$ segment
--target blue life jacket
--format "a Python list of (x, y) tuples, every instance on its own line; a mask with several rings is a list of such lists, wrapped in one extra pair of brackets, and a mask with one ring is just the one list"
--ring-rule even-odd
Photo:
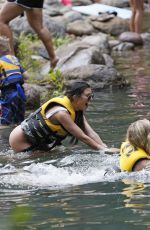
[[(11, 55), (5, 55), (0, 58), (0, 87), (2, 94), (2, 98), (4, 98), (0, 100), (0, 104), (3, 105), (10, 104), (17, 95), (18, 95), (23, 99), (21, 100), (26, 101), (26, 97), (24, 93), (24, 91), (21, 85), (24, 83), (23, 77), (23, 73), (24, 71), (20, 64), (18, 60), (15, 56)], [(11, 92), (11, 95), (9, 89), (11, 87), (15, 88), (13, 89), (15, 90)], [(8, 99), (3, 99), (6, 98)], [(7, 89), (8, 87), (8, 91)], [(7, 94), (9, 95), (6, 95)]]
[(9, 55), (5, 55), (7, 56), (2, 56), (0, 59), (0, 88), (1, 90), (4, 86), (5, 87), (16, 84), (17, 83), (23, 84), (24, 83), (23, 78), (23, 73), (24, 71), (21, 66), (18, 60), (15, 56)]

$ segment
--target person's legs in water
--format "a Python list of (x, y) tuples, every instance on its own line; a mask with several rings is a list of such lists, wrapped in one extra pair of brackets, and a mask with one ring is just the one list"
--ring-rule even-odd
[(13, 2), (7, 2), (7, 4), (6, 2), (2, 8), (1, 7), (0, 14), (0, 34), (5, 36), (9, 38), (10, 42), (11, 53), (14, 55), (14, 50), (13, 39), (13, 35), (11, 30), (9, 26), (9, 22), (18, 16), (22, 14), (24, 10), (22, 10), (24, 9)]
[(40, 8), (33, 9), (29, 10), (26, 10), (26, 13), (28, 21), (30, 25), (35, 31), (38, 35), (41, 40), (46, 48), (47, 49), (51, 64), (51, 66), (53, 69), (56, 65), (58, 61), (58, 58), (56, 57), (54, 49), (51, 35), (47, 28), (43, 25), (43, 20), (42, 9)]
[(130, 30), (137, 33), (141, 33), (142, 29), (143, 14), (144, 12), (144, 0), (130, 0), (130, 3), (132, 11), (132, 16), (130, 22)]
[(135, 22), (135, 32), (140, 33), (142, 32), (142, 24), (143, 20), (144, 8), (144, 0), (139, 0), (137, 1), (135, 0), (136, 9)]
[(130, 27), (130, 31), (134, 32), (135, 31), (134, 24), (134, 20), (136, 12), (134, 5), (134, 0), (130, 0), (130, 4), (132, 12), (131, 18), (130, 21), (130, 25), (129, 23)]

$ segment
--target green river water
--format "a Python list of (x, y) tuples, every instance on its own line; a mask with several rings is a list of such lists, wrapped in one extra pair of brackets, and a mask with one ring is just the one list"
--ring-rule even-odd
[[(110, 155), (90, 150), (88, 147), (80, 143), (75, 147), (70, 147), (67, 145), (54, 150), (50, 153), (45, 153), (37, 152), (34, 154), (21, 153), (16, 155), (8, 148), (8, 138), (11, 128), (0, 129), (0, 197), (0, 230), (25, 230), (29, 229), (36, 230), (61, 229), (76, 230), (131, 230), (150, 229), (150, 203), (149, 199), (150, 195), (150, 173), (145, 171), (134, 173), (122, 173), (114, 171), (114, 166), (119, 166), (119, 154)], [(87, 112), (87, 116), (91, 124), (109, 146), (119, 147), (125, 136), (127, 127), (131, 122), (143, 117), (149, 117), (150, 81), (150, 51), (142, 49), (132, 52), (126, 52), (123, 54), (114, 54), (117, 69), (124, 74), (131, 84), (127, 89), (107, 89), (95, 93), (95, 97), (90, 106)]]

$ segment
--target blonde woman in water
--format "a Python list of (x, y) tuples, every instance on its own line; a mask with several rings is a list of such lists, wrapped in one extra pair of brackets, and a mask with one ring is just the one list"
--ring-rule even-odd
[(139, 171), (150, 165), (150, 121), (146, 119), (142, 119), (134, 122), (128, 127), (126, 138), (126, 141), (122, 143), (120, 151), (121, 156), (120, 157), (120, 167), (122, 171), (129, 171), (127, 172), (135, 171)]

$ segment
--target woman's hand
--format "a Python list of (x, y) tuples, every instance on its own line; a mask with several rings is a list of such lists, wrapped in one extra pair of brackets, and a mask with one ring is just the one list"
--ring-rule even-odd
[(120, 152), (120, 149), (113, 147), (109, 148), (105, 148), (103, 151), (106, 153), (116, 153)]

